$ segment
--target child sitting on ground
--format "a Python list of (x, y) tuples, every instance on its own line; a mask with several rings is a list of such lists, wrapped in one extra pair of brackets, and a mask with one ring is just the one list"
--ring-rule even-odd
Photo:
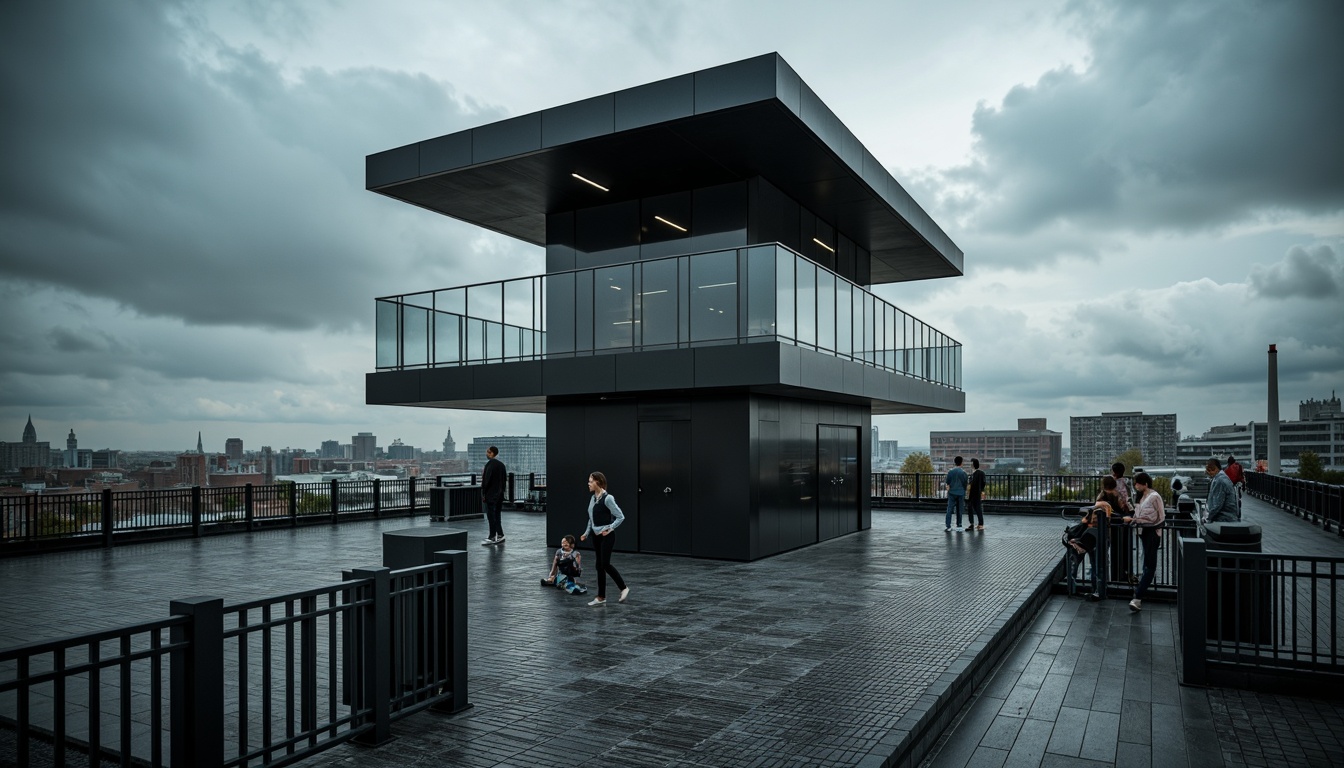
[(581, 554), (575, 549), (576, 541), (574, 535), (565, 535), (562, 539), (560, 548), (556, 551), (551, 569), (548, 577), (541, 580), (542, 586), (549, 586), (553, 585), (564, 590), (570, 594), (585, 594), (587, 588), (577, 582), (576, 578), (581, 575)]

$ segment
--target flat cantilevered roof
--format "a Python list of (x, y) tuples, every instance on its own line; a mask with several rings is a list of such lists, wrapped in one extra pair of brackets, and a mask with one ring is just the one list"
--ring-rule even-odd
[[(546, 214), (753, 178), (761, 176), (871, 252), (871, 284), (962, 275), (964, 254), (778, 54), (772, 53), (505, 120), (374, 154), (366, 157), (366, 188), (537, 245), (545, 245)], [(607, 188), (607, 192), (573, 178), (576, 173)]]

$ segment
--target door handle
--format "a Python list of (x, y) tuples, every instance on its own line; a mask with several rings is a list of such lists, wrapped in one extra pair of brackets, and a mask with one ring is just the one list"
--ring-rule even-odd
[(669, 487), (665, 487), (663, 491), (664, 494), (669, 495), (672, 493), (672, 489)]

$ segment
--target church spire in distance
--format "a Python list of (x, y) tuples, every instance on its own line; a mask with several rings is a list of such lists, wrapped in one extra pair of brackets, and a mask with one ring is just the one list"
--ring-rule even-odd
[(196, 450), (198, 454), (204, 454), (202, 439), (200, 430), (198, 432), (198, 441)]
[(27, 423), (23, 431), (22, 440), (23, 443), (36, 443), (37, 441), (36, 431), (31, 419), (31, 415), (29, 415)]

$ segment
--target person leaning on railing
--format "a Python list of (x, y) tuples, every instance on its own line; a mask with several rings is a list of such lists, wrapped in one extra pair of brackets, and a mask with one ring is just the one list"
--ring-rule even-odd
[(1241, 518), (1237, 491), (1228, 474), (1223, 471), (1218, 459), (1210, 458), (1206, 464), (1206, 473), (1211, 477), (1207, 501), (1206, 522), (1238, 522)]
[(1129, 603), (1130, 610), (1136, 612), (1141, 610), (1142, 600), (1154, 576), (1157, 560), (1157, 551), (1161, 543), (1160, 530), (1165, 520), (1164, 504), (1160, 494), (1151, 488), (1152, 479), (1145, 471), (1134, 474), (1133, 481), (1138, 497), (1133, 516), (1125, 516), (1122, 522), (1136, 524), (1139, 528), (1139, 535), (1143, 550), (1143, 561), (1141, 578), (1135, 589), (1135, 597)]

